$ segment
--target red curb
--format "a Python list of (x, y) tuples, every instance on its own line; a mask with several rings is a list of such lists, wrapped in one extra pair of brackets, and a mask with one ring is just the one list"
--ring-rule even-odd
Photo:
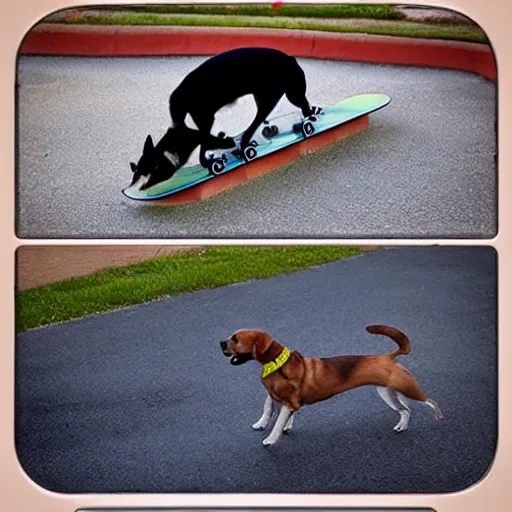
[[(244, 46), (267, 46), (276, 48), (298, 57), (452, 69), (477, 73), (492, 81), (497, 81), (496, 62), (491, 48), (484, 44), (402, 37), (273, 29), (209, 27), (100, 26), (78, 25), (39, 24), (28, 33), (20, 47), (20, 53), (26, 55), (123, 56), (213, 55), (232, 48)], [(340, 127), (316, 136), (270, 156), (247, 165), (233, 173), (229, 173), (172, 196), (153, 202), (165, 204), (184, 204), (204, 199), (271, 171), (309, 152), (315, 151), (329, 144), (368, 128), (368, 115)]]
[(366, 115), (345, 124), (288, 147), (273, 154), (250, 163), (238, 169), (205, 182), (199, 185), (167, 197), (153, 201), (154, 204), (172, 205), (185, 204), (202, 200), (234, 187), (279, 168), (295, 160), (301, 156), (314, 152), (332, 143), (366, 130), (369, 125), (369, 116)]
[(268, 46), (280, 49), (294, 56), (338, 60), (433, 67), (474, 72), (494, 81), (497, 77), (496, 63), (491, 48), (485, 44), (388, 36), (274, 29), (207, 27), (177, 27), (61, 25), (57, 24), (39, 24), (28, 33), (21, 45), (20, 54), (94, 56), (154, 56), (177, 55), (211, 55), (239, 46)]

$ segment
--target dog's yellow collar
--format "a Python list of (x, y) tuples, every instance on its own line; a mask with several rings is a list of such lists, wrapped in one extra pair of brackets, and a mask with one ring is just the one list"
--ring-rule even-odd
[(274, 360), (270, 362), (263, 365), (262, 369), (262, 373), (261, 377), (264, 378), (281, 368), (288, 360), (291, 354), (290, 350), (285, 347), (284, 348), (280, 355)]

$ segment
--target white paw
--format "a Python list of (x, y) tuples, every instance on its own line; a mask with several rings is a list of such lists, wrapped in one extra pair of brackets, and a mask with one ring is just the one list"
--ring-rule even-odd
[(262, 443), (265, 446), (270, 446), (275, 444), (277, 440), (271, 436), (269, 436), (263, 440)]
[(268, 423), (268, 421), (263, 421), (259, 420), (259, 421), (253, 424), (252, 427), (255, 430), (263, 430), (267, 427)]
[(397, 432), (403, 432), (407, 430), (409, 421), (408, 422), (408, 418), (406, 419), (401, 419), (394, 428), (394, 431)]

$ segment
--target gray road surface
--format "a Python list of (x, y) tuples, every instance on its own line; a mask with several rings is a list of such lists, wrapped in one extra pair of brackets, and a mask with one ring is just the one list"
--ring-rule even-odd
[[(131, 178), (129, 162), (139, 158), (147, 133), (159, 140), (169, 125), (168, 96), (186, 74), (203, 61), (203, 57), (176, 58), (118, 59), (22, 57), (19, 62), (19, 119), (18, 234), (22, 237), (173, 237), (177, 238), (416, 237), (490, 237), (496, 233), (495, 85), (479, 76), (465, 72), (300, 59), (308, 79), (308, 96), (313, 104), (327, 105), (362, 92), (384, 92), (392, 96), (392, 104), (372, 115), (369, 130), (215, 197), (196, 204), (162, 208), (131, 201), (120, 194)], [(216, 128), (234, 134), (246, 128), (256, 110), (250, 97), (218, 114)], [(273, 113), (277, 115), (295, 109), (284, 98)]]
[[(385, 249), (287, 275), (204, 291), (20, 334), (16, 344), (16, 443), (21, 464), (37, 483), (59, 492), (286, 492), (311, 493), (394, 492), (451, 492), (472, 485), (486, 473), (493, 459), (497, 434), (496, 258), (491, 248), (434, 248)], [(437, 424), (430, 409), (415, 402), (409, 430), (402, 435), (392, 432), (398, 415), (386, 406), (371, 387), (359, 388), (299, 411), (292, 433), (270, 449), (260, 444), (266, 433), (252, 431), (251, 424), (259, 418), (265, 395), (256, 362), (233, 368), (221, 353), (217, 342), (241, 327), (263, 328), (284, 344), (310, 356), (387, 353), (396, 348), (387, 338), (366, 334), (365, 325), (382, 322), (403, 329), (411, 337), (412, 353), (399, 361), (413, 372), (426, 394), (439, 403), (446, 418)]]

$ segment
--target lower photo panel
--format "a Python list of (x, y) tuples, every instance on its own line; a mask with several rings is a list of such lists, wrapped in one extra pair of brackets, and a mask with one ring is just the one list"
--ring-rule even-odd
[[(217, 508), (207, 509), (178, 509), (146, 508), (142, 509), (122, 508), (96, 509), (80, 509), (76, 512), (279, 512), (279, 508), (266, 509), (260, 508), (230, 509), (221, 509)], [(435, 510), (430, 508), (363, 508), (351, 508), (323, 509), (306, 508), (296, 509), (284, 508), (283, 512), (343, 512), (435, 512)]]
[(16, 257), (15, 433), (17, 454), (22, 468), (34, 482), (48, 490), (63, 493), (444, 493), (460, 491), (479, 482), (491, 469), (497, 442), (497, 255), (493, 247), (264, 246), (171, 246), (167, 245), (91, 246), (27, 246), (19, 247)]

